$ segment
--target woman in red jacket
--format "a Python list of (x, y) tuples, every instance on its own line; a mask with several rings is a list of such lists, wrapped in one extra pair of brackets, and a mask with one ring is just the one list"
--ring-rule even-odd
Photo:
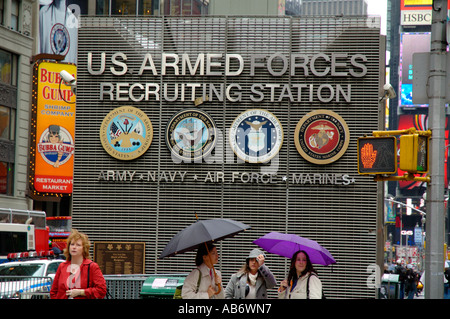
[(90, 243), (87, 235), (73, 229), (71, 234), (67, 240), (67, 246), (63, 253), (66, 257), (66, 262), (62, 263), (57, 269), (50, 293), (51, 299), (101, 299), (105, 297), (107, 290), (105, 280), (98, 264), (92, 261), (89, 254)]

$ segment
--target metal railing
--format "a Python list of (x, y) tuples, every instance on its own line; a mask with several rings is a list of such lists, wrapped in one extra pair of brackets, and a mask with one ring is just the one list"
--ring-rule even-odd
[[(13, 276), (0, 276), (0, 299), (50, 299), (50, 291), (52, 284), (52, 277)], [(150, 275), (104, 275), (108, 291), (107, 295), (104, 299), (140, 299), (141, 290), (144, 282)]]
[(144, 281), (151, 275), (139, 274), (133, 275), (104, 275), (108, 291), (106, 299), (140, 299), (140, 294)]
[(49, 294), (53, 281), (51, 277), (18, 276), (0, 276), (0, 299), (46, 299), (51, 298)]

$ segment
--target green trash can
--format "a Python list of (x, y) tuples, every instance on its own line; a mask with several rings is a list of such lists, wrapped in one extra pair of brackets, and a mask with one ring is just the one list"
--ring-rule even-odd
[(381, 282), (381, 286), (379, 290), (379, 298), (382, 299), (398, 299), (400, 290), (399, 275), (397, 274), (383, 274)]
[(151, 298), (154, 299), (173, 299), (174, 294), (177, 287), (183, 285), (184, 281), (188, 274), (163, 274), (159, 275), (152, 275), (147, 278), (143, 283), (140, 295), (141, 299)]

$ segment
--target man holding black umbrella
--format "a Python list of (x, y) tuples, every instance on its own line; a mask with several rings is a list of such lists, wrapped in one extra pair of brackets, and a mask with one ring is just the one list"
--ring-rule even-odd
[(182, 290), (182, 299), (224, 299), (224, 292), (221, 285), (221, 271), (215, 270), (214, 265), (218, 263), (219, 255), (216, 247), (211, 243), (199, 245), (195, 261), (197, 268), (191, 271), (191, 273), (185, 279)]

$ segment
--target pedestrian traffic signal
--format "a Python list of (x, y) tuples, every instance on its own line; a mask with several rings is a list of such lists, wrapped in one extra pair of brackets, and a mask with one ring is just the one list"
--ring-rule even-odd
[(399, 168), (404, 171), (412, 173), (427, 173), (429, 168), (428, 160), (429, 136), (424, 136), (416, 133), (412, 134), (404, 135), (400, 136), (400, 157)]
[(397, 139), (393, 136), (389, 136), (385, 137), (364, 137), (358, 138), (357, 148), (358, 150), (358, 173), (363, 175), (366, 174), (395, 174), (397, 171)]

